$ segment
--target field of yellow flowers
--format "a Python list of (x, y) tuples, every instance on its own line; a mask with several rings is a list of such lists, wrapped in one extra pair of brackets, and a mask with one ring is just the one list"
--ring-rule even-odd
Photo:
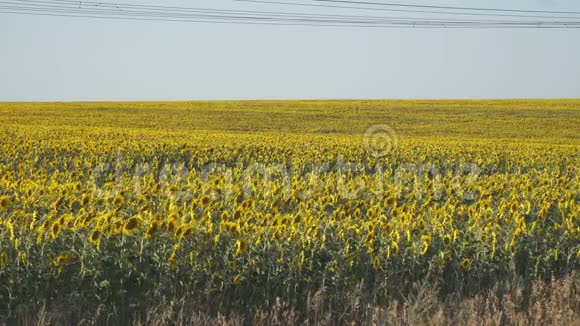
[(32, 307), (49, 306), (76, 307), (68, 311), (70, 320), (82, 320), (86, 311), (113, 311), (130, 316), (160, 302), (193, 303), (213, 314), (272, 306), (278, 299), (303, 311), (315, 292), (324, 289), (329, 307), (347, 307), (350, 293), (358, 291), (372, 304), (393, 300), (406, 293), (415, 282), (426, 279), (437, 281), (443, 293), (476, 294), (511, 276), (528, 280), (549, 279), (577, 273), (580, 267), (580, 100), (532, 101), (282, 101), (119, 103), (0, 103), (0, 322)]

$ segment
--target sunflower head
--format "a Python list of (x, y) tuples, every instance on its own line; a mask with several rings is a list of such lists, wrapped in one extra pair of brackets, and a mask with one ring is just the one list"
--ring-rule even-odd
[(471, 259), (467, 258), (464, 258), (461, 263), (461, 267), (465, 270), (469, 270), (471, 267), (472, 262)]
[(60, 221), (56, 221), (56, 222), (52, 224), (51, 229), (51, 236), (53, 239), (57, 238), (62, 228), (62, 225), (58, 222)]
[(69, 205), (69, 208), (72, 210), (76, 210), (80, 209), (81, 205), (81, 202), (77, 200), (72, 201)]
[(71, 263), (73, 259), (73, 253), (69, 251), (57, 257), (53, 260), (53, 264), (56, 266), (58, 266), (62, 267)]
[(10, 200), (8, 196), (3, 196), (1, 197), (0, 198), (0, 211), (7, 211), (10, 206)]
[(126, 234), (130, 234), (134, 233), (139, 230), (139, 229), (141, 225), (141, 220), (137, 217), (132, 217), (126, 221), (123, 227), (123, 232)]
[(184, 238), (190, 237), (189, 236), (193, 233), (193, 229), (190, 227), (186, 227), (188, 228), (184, 229), (181, 235), (182, 240)]
[(487, 243), (488, 239), (488, 237), (486, 233), (485, 232), (481, 234), (480, 237), (480, 241), (483, 243)]
[(90, 200), (91, 199), (89, 195), (86, 194), (82, 196), (81, 202), (82, 206), (87, 206), (89, 204)]
[(113, 200), (113, 205), (116, 206), (121, 206), (124, 202), (124, 197), (120, 194), (116, 196), (115, 196)]
[(146, 232), (144, 237), (145, 239), (149, 239), (151, 238), (159, 231), (160, 227), (159, 222), (155, 221), (155, 223), (154, 221)]
[(449, 235), (445, 235), (443, 238), (443, 244), (447, 247), (449, 247), (451, 245), (452, 241), (452, 237)]
[(248, 245), (245, 241), (241, 240), (237, 240), (235, 246), (235, 256), (239, 256), (240, 255), (247, 251), (248, 247)]
[(302, 214), (299, 213), (294, 216), (294, 224), (298, 224), (302, 223), (303, 219)]
[(99, 245), (102, 234), (103, 233), (99, 230), (98, 229), (94, 230), (90, 236), (89, 240), (93, 245), (97, 246)]
[(203, 195), (199, 200), (199, 206), (204, 207), (210, 204), (211, 202), (211, 198), (209, 196)]
[(510, 207), (510, 213), (514, 214), (513, 213), (517, 210), (517, 203), (515, 202), (513, 202)]
[(385, 201), (385, 206), (389, 207), (394, 206), (396, 200), (394, 196), (392, 196), (388, 197)]

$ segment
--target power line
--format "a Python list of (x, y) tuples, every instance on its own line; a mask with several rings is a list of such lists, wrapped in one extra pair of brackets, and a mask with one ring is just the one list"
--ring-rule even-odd
[[(129, 11), (123, 10), (119, 8), (120, 11), (114, 10), (89, 10), (81, 8), (64, 7), (67, 10), (63, 10), (63, 7), (57, 7), (58, 8), (44, 6), (31, 8), (20, 6), (5, 6), (1, 9), (18, 10), (25, 10), (40, 12), (48, 11), (60, 13), (73, 14), (104, 14), (117, 15), (148, 16), (178, 18), (192, 18), (219, 19), (241, 19), (264, 20), (273, 20), (269, 17), (239, 16), (226, 15), (212, 15), (170, 14), (159, 13), (155, 12)], [(305, 22), (328, 23), (366, 23), (396, 23), (398, 24), (411, 22), (416, 25), (419, 24), (461, 24), (474, 23), (469, 21), (445, 21), (441, 22), (437, 20), (423, 20), (419, 21), (406, 18), (395, 18), (382, 21), (378, 20), (374, 21), (344, 20), (338, 20), (318, 19), (314, 20), (310, 19), (306, 20), (293, 18), (277, 18), (278, 21), (291, 22)], [(496, 23), (510, 24), (515, 22), (498, 22)], [(0, 1), (0, 3), (7, 3), (7, 1)], [(521, 25), (521, 22), (516, 23)]]
[[(79, 18), (88, 18), (114, 20), (143, 21), (188, 23), (205, 23), (228, 24), (232, 24), (232, 22), (224, 21), (216, 21), (184, 19), (167, 19), (145, 18), (119, 17), (112, 17), (104, 16), (55, 14), (45, 13), (31, 13), (7, 10), (0, 10), (0, 14), (11, 14), (37, 16), (62, 17)], [(314, 27), (318, 26), (325, 27), (345, 27), (345, 25), (339, 24), (317, 24), (295, 23), (291, 24), (277, 23), (241, 22), (236, 22), (233, 24), (254, 25), (283, 26), (303, 26)], [(356, 25), (354, 24), (347, 27), (376, 28), (400, 28), (409, 27), (423, 29), (432, 29), (443, 28), (438, 26), (412, 26), (380, 25), (376, 26), (368, 25)], [(464, 26), (460, 27), (454, 26), (444, 26), (445, 29), (483, 29), (506, 28), (501, 26), (487, 26), (483, 27), (469, 26)], [(514, 26), (509, 28), (522, 29), (553, 29), (560, 28), (562, 27), (546, 26)], [(575, 26), (570, 26), (567, 28), (580, 28)]]
[[(83, 1), (81, 7), (69, 5), (61, 5), (57, 2), (78, 3), (77, 1), (57, 1), (35, 0), (29, 1), (13, 0), (11, 1), (0, 1), (0, 4), (12, 5), (16, 5), (20, 8), (27, 8), (29, 7), (45, 9), (89, 10), (82, 8), (98, 9), (99, 12), (106, 12), (108, 8), (109, 12), (118, 11), (125, 13), (169, 13), (173, 14), (186, 12), (214, 14), (216, 13), (241, 14), (249, 14), (267, 17), (273, 16), (278, 17), (322, 18), (328, 18), (335, 19), (339, 18), (346, 19), (356, 19), (372, 21), (379, 21), (385, 19), (414, 20), (418, 18), (408, 17), (376, 16), (362, 15), (315, 14), (288, 12), (264, 11), (236, 10), (178, 7), (155, 6), (116, 4), (110, 4), (99, 2)], [(433, 21), (455, 21), (462, 22), (466, 20), (445, 19), (429, 18)], [(499, 20), (470, 20), (470, 22), (504, 22)], [(139, 11), (135, 9), (146, 9), (146, 11)], [(27, 4), (20, 4), (25, 1)], [(124, 8), (131, 8), (130, 11)], [(9, 9), (17, 9), (13, 7)]]
[(356, 6), (338, 5), (322, 4), (302, 3), (281, 1), (269, 0), (233, 0), (231, 1), (263, 4), (280, 5), (289, 6), (334, 9), (349, 9), (361, 11), (394, 12), (416, 13), (427, 14), (448, 15), (471, 16), (484, 16), (501, 17), (524, 18), (529, 18), (550, 19), (554, 18), (563, 19), (577, 19), (580, 17), (573, 16), (535, 15), (507, 14), (498, 13), (466, 12), (430, 10), (410, 9), (403, 9), (385, 8)]
[[(427, 21), (414, 21), (407, 19), (369, 20), (324, 19), (322, 18), (282, 17), (271, 17), (228, 14), (229, 15), (214, 14), (168, 13), (147, 11), (125, 10), (93, 9), (89, 9), (65, 7), (41, 6), (27, 7), (29, 6), (0, 5), (0, 9), (15, 11), (24, 11), (31, 12), (69, 14), (67, 15), (80, 14), (105, 15), (118, 16), (137, 16), (178, 19), (181, 18), (190, 18), (212, 20), (212, 19), (234, 21), (234, 20), (269, 21), (292, 23), (337, 23), (378, 24), (382, 23), (399, 24), (412, 22), (416, 24), (432, 24), (443, 23), (447, 24), (451, 22)], [(5, 1), (0, 1), (0, 4), (12, 4)], [(459, 21), (454, 23), (467, 23)]]
[(346, 3), (348, 4), (367, 5), (398, 7), (425, 8), (436, 9), (458, 10), (479, 11), (502, 12), (527, 13), (559, 14), (576, 14), (580, 15), (580, 12), (574, 11), (557, 11), (535, 10), (511, 9), (488, 8), (468, 7), (444, 6), (428, 5), (406, 4), (387, 3), (379, 2), (358, 1), (344, 0), (311, 0), (318, 2)]
[(580, 21), (542, 21), (466, 20), (406, 17), (393, 17), (333, 15), (261, 11), (215, 9), (143, 5), (85, 1), (57, 0), (13, 0), (11, 1), (0, 1), (0, 13), (9, 14), (24, 14), (40, 16), (47, 16), (136, 20), (187, 22), (222, 23), (273, 25), (372, 27), (411, 27), (446, 28), (575, 28), (580, 27)]

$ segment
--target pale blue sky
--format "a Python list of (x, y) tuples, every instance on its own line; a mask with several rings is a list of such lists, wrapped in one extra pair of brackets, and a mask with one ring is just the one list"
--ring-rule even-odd
[[(9, 15), (0, 14), (0, 101), (149, 100), (365, 98), (580, 98), (580, 29), (477, 30), (439, 29), (372, 29), (333, 27), (259, 26), (156, 22), (120, 21)], [(478, 1), (426, 1), (414, 0), (406, 3), (533, 9), (580, 11), (580, 0), (548, 0)], [(225, 0), (168, 1), (126, 0), (118, 2), (260, 10), (280, 10), (309, 12), (308, 9), (255, 5)], [(341, 14), (366, 14), (344, 10)], [(398, 14), (378, 13), (385, 16)]]

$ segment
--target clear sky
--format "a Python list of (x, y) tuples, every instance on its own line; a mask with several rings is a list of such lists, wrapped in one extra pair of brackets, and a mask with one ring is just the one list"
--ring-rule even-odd
[[(0, 101), (149, 100), (247, 99), (376, 98), (580, 98), (580, 29), (473, 30), (441, 29), (371, 29), (336, 27), (259, 26), (156, 22), (122, 21), (26, 16), (0, 14)], [(580, 0), (451, 1), (441, 0), (426, 1), (414, 0), (400, 3), (407, 3), (549, 10), (580, 11)], [(310, 12), (314, 9), (260, 5), (224, 0), (193, 0), (185, 1), (124, 0), (117, 2), (241, 9)], [(341, 10), (341, 14), (378, 14)], [(385, 16), (397, 14), (377, 13)]]

